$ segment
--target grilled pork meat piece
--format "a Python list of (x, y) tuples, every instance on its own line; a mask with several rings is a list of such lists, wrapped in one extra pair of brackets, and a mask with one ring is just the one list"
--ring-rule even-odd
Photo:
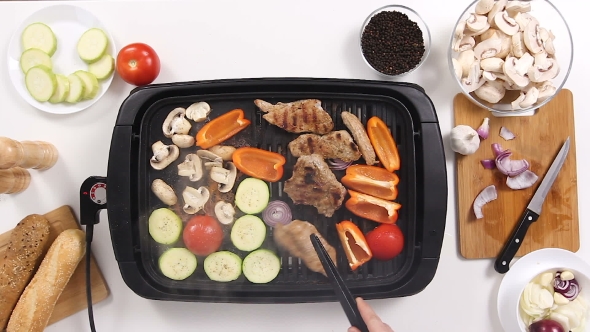
[(329, 132), (333, 129), (334, 125), (332, 118), (321, 106), (321, 101), (316, 99), (301, 100), (287, 103), (278, 103), (274, 105), (263, 100), (257, 99), (253, 102), (261, 111), (267, 113), (262, 117), (270, 123), (292, 133), (299, 133), (310, 132), (320, 134), (325, 134)]
[(290, 255), (300, 258), (310, 270), (326, 275), (325, 271), (310, 239), (310, 234), (315, 233), (318, 237), (333, 261), (336, 265), (336, 250), (323, 238), (314, 225), (306, 221), (298, 220), (294, 220), (287, 225), (277, 224), (273, 234), (275, 243), (280, 247), (288, 251)]
[(289, 143), (288, 146), (293, 156), (298, 157), (304, 155), (319, 154), (325, 159), (340, 159), (346, 162), (359, 160), (361, 156), (359, 148), (355, 143), (351, 135), (345, 130), (340, 130), (338, 131), (334, 131), (322, 136), (314, 134), (303, 134), (298, 137)]
[(349, 112), (344, 111), (341, 113), (341, 117), (345, 126), (349, 129), (352, 134), (365, 161), (367, 165), (372, 165), (377, 163), (376, 154), (365, 129), (362, 123), (358, 117), (353, 114)]
[(317, 154), (300, 156), (293, 168), (293, 176), (285, 182), (283, 191), (288, 194), (295, 204), (302, 204), (314, 206), (320, 214), (331, 217), (337, 209), (341, 206), (347, 192), (346, 188), (339, 182), (322, 157)]

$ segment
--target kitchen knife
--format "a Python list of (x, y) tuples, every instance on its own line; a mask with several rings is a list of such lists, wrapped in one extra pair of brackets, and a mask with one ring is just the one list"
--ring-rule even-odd
[(505, 243), (504, 247), (497, 258), (494, 265), (495, 270), (499, 273), (506, 273), (509, 269), (509, 264), (516, 254), (520, 247), (528, 229), (532, 223), (537, 221), (541, 213), (542, 207), (548, 193), (558, 175), (565, 160), (568, 154), (570, 145), (570, 138), (568, 137), (555, 158), (550, 167), (529, 203), (521, 217), (509, 240)]

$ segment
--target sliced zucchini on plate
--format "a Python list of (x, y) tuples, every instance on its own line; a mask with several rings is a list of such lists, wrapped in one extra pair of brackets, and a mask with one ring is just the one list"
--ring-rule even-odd
[(29, 69), (38, 65), (42, 65), (46, 67), (51, 70), (53, 69), (53, 64), (51, 58), (48, 54), (41, 50), (36, 48), (31, 48), (26, 50), (21, 54), (20, 61), (20, 66), (23, 73), (26, 73)]
[(53, 95), (57, 86), (57, 80), (54, 73), (48, 68), (42, 65), (38, 65), (29, 69), (25, 75), (25, 84), (28, 91), (34, 99), (40, 102), (44, 102), (49, 100)]
[(186, 248), (172, 248), (165, 251), (160, 257), (158, 261), (158, 264), (162, 273), (167, 277), (174, 280), (184, 280), (193, 274), (197, 267), (197, 257)]
[(49, 100), (50, 103), (59, 103), (65, 101), (69, 94), (70, 87), (70, 83), (69, 79), (65, 76), (60, 74), (56, 74), (57, 86), (53, 95)]
[(50, 27), (45, 24), (38, 22), (29, 25), (24, 29), (21, 35), (21, 42), (24, 50), (28, 50), (34, 48), (38, 49), (44, 52), (51, 57), (55, 52), (57, 48), (57, 40), (55, 35)]
[(77, 70), (74, 74), (80, 78), (84, 85), (84, 94), (82, 99), (89, 100), (94, 98), (98, 94), (99, 88), (99, 84), (97, 78), (92, 74), (86, 71), (82, 70)]
[(69, 92), (65, 100), (66, 102), (71, 103), (75, 103), (80, 101), (83, 97), (85, 88), (84, 84), (78, 75), (74, 74), (70, 74), (67, 78), (68, 78), (70, 87)]
[(88, 70), (91, 74), (95, 75), (98, 80), (103, 80), (108, 78), (113, 73), (115, 66), (115, 61), (112, 56), (108, 54), (104, 54), (99, 60), (95, 62), (88, 65)]
[(221, 282), (229, 282), (237, 279), (241, 274), (242, 261), (239, 256), (229, 251), (219, 251), (211, 254), (204, 259), (204, 271), (211, 280)]
[(109, 43), (108, 38), (104, 31), (100, 29), (96, 28), (91, 28), (82, 34), (77, 44), (77, 51), (79, 55), (82, 60), (88, 63), (92, 63), (98, 61), (105, 53)]

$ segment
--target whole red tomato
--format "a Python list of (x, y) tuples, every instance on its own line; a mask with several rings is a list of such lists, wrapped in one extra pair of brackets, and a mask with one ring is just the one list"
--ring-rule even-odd
[(367, 243), (373, 254), (373, 257), (379, 260), (389, 260), (400, 254), (404, 246), (404, 237), (399, 227), (395, 224), (383, 224), (366, 234)]
[(134, 43), (126, 46), (121, 49), (118, 54), (116, 64), (116, 68), (118, 75), (126, 82), (138, 86), (150, 84), (156, 79), (160, 71), (160, 60), (154, 49), (148, 45), (143, 43)]
[(206, 256), (218, 250), (223, 240), (223, 231), (217, 220), (212, 217), (203, 215), (199, 215), (191, 218), (188, 222), (183, 231), (183, 240), (187, 248), (193, 253), (198, 256)]

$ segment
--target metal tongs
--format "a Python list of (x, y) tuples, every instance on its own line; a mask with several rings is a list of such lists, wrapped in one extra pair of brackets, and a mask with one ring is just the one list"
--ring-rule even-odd
[(347, 287), (328, 253), (318, 237), (318, 236), (312, 233), (310, 236), (311, 241), (326, 273), (331, 282), (337, 297), (351, 325), (357, 328), (362, 332), (370, 332), (361, 316), (355, 299)]

